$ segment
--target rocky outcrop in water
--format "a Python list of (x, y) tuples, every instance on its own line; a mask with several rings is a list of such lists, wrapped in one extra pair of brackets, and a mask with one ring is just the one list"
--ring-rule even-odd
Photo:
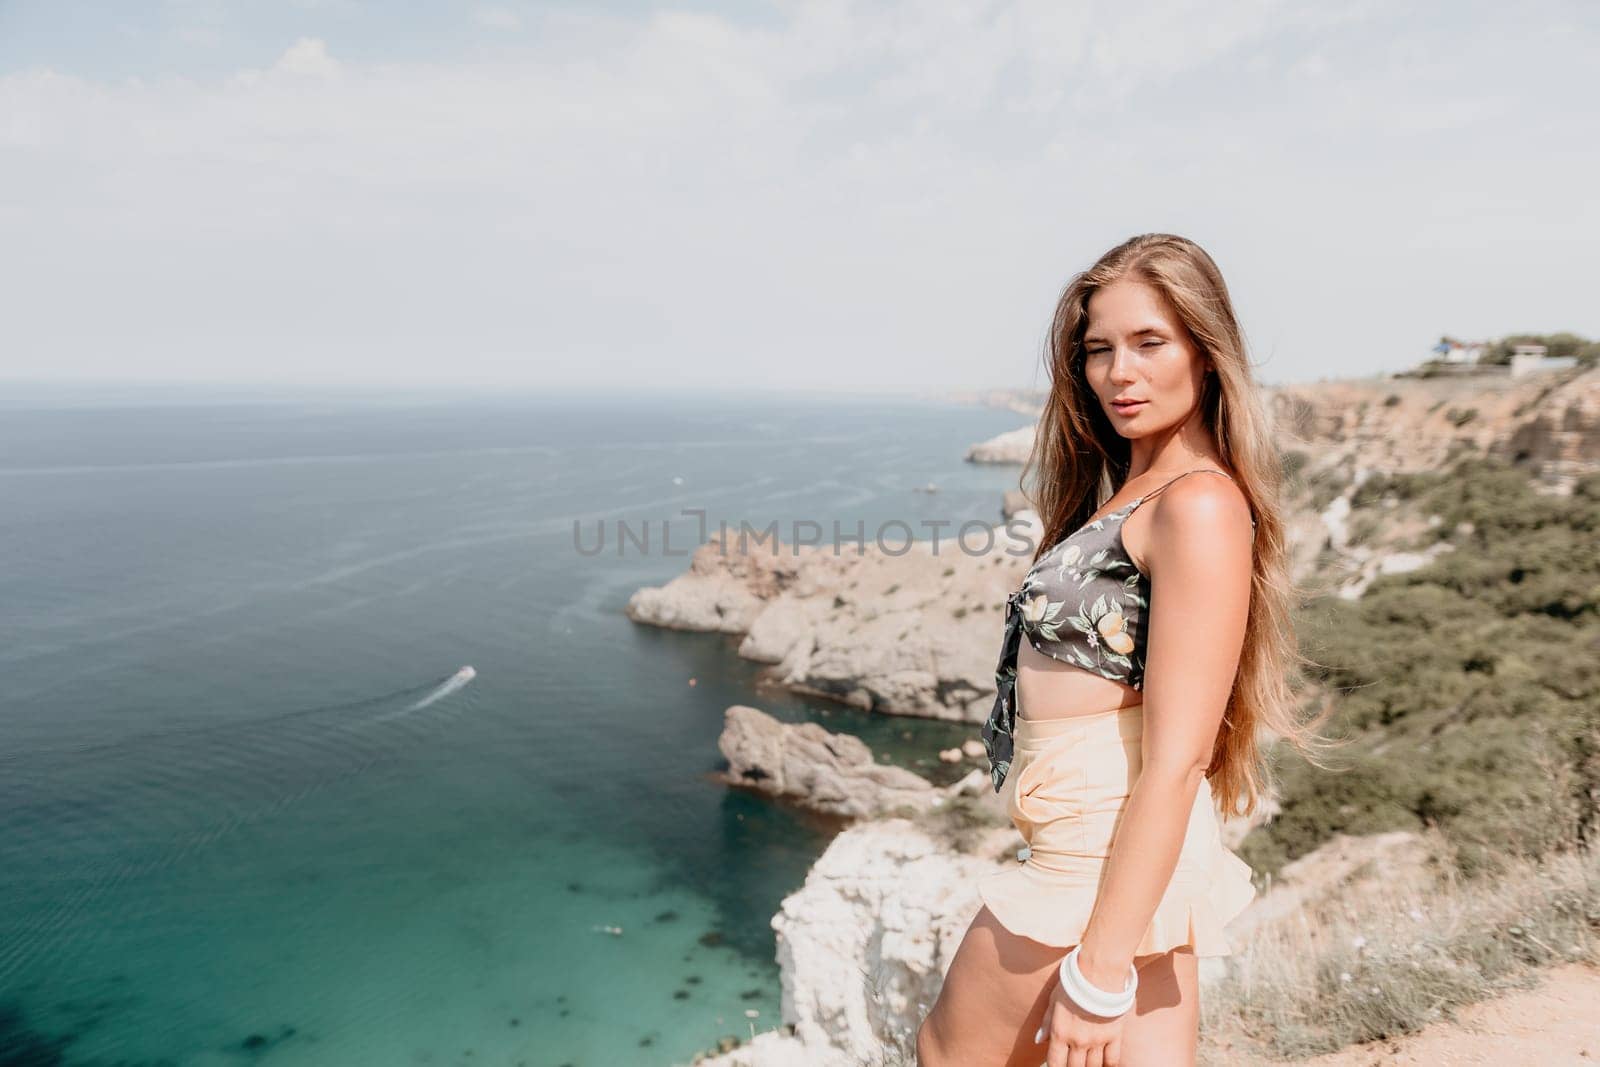
[(868, 746), (854, 735), (830, 732), (816, 723), (786, 724), (755, 708), (737, 705), (728, 708), (718, 746), (730, 765), (725, 780), (831, 815), (859, 818), (893, 811), (903, 805), (924, 809), (945, 792), (927, 780), (904, 768), (876, 763)]
[(693, 552), (687, 572), (671, 580), (666, 586), (641, 588), (631, 596), (624, 610), (632, 621), (674, 629), (743, 634), (771, 601), (793, 587), (833, 583), (828, 572), (843, 569), (843, 557), (828, 557), (807, 546), (793, 552), (757, 545), (755, 551), (741, 551), (738, 539), (731, 535), (725, 547), (722, 541), (708, 541)]
[(1035, 426), (1029, 425), (1000, 435), (970, 447), (965, 457), (967, 462), (998, 465), (1023, 465), (1031, 452), (1035, 437)]

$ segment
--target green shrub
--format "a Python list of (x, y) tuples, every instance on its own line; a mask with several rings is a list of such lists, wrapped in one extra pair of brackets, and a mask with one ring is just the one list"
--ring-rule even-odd
[(1600, 831), (1590, 789), (1600, 789), (1600, 535), (1600, 475), (1582, 479), (1568, 498), (1535, 494), (1526, 476), (1498, 462), (1474, 459), (1459, 463), (1447, 476), (1411, 475), (1369, 479), (1355, 495), (1367, 504), (1390, 492), (1414, 501), (1422, 512), (1439, 514), (1454, 548), (1421, 570), (1377, 577), (1357, 602), (1324, 595), (1304, 605), (1299, 620), (1303, 651), (1314, 663), (1306, 679), (1337, 701), (1331, 731), (1354, 737), (1338, 758), (1342, 771), (1322, 771), (1287, 756), (1278, 767), (1282, 812), (1248, 836), (1240, 851), (1259, 870), (1271, 870), (1311, 850), (1336, 831), (1363, 833), (1437, 825), (1456, 845), (1463, 868), (1491, 866), (1506, 855), (1542, 855), (1553, 842)]

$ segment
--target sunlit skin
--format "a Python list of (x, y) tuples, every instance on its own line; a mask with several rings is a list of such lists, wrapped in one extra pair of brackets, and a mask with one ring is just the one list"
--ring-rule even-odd
[[(1106, 990), (1123, 989), (1131, 962), (1139, 971), (1137, 1002), (1132, 1010), (1110, 1021), (1081, 1011), (1061, 989), (1055, 972), (1065, 950), (1013, 934), (981, 907), (947, 972), (939, 998), (917, 1035), (920, 1067), (1178, 1067), (1193, 1063), (1198, 1043), (1198, 961), (1189, 946), (1136, 958), (1133, 954), (1177, 865), (1188, 821), (1229, 697), (1245, 635), (1252, 568), (1251, 512), (1241, 491), (1228, 479), (1196, 475), (1178, 481), (1127, 518), (1122, 538), (1131, 558), (1153, 581), (1143, 692), (1039, 655), (1024, 639), (1018, 663), (1018, 705), (1028, 718), (1054, 718), (1144, 703), (1143, 766), (1125, 809), (1080, 952), (1079, 968), (1090, 983)], [(1083, 355), (1086, 377), (1113, 427), (1130, 442), (1131, 476), (1098, 514), (1108, 513), (1187, 470), (1209, 466), (1229, 473), (1201, 420), (1198, 404), (1209, 363), (1161, 292), (1144, 283), (1124, 279), (1091, 295)], [(1143, 402), (1125, 413), (1115, 403), (1125, 398)], [(1032, 1041), (1042, 1026), (1044, 1042)]]

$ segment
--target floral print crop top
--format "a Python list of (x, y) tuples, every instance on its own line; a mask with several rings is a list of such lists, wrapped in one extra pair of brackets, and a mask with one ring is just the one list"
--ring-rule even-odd
[(1228, 477), (1224, 471), (1201, 467), (1181, 474), (1144, 495), (1074, 531), (1037, 559), (1019, 588), (1007, 598), (1001, 656), (996, 672), (997, 696), (981, 734), (989, 757), (994, 790), (998, 793), (1011, 764), (1015, 728), (1017, 658), (1023, 633), (1036, 650), (1051, 658), (1142, 690), (1147, 637), (1146, 620), (1151, 594), (1149, 578), (1134, 565), (1122, 541), (1122, 525), (1138, 506), (1186, 475), (1206, 471)]

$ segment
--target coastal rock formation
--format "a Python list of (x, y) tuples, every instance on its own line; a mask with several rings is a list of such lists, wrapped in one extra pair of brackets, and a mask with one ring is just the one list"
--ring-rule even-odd
[(769, 600), (800, 582), (802, 573), (818, 563), (816, 549), (802, 548), (796, 553), (774, 551), (739, 551), (738, 537), (730, 535), (726, 548), (720, 540), (708, 541), (693, 552), (687, 572), (671, 580), (665, 587), (642, 587), (631, 596), (624, 610), (629, 619), (666, 628), (744, 634)]
[(1001, 512), (1004, 519), (1010, 519), (1026, 511), (1033, 511), (1037, 510), (1021, 488), (1008, 490), (1003, 494)]
[(1032, 424), (1015, 430), (1006, 432), (970, 447), (965, 457), (967, 462), (997, 465), (1024, 465), (1033, 447), (1036, 427)]
[(1426, 379), (1377, 377), (1278, 387), (1268, 392), (1276, 428), (1286, 448), (1309, 448), (1320, 465), (1343, 458), (1358, 469), (1409, 472), (1440, 468), (1455, 449), (1496, 455), (1533, 466), (1538, 477), (1560, 477), (1600, 469), (1600, 368), (1563, 370), (1514, 379), (1494, 375)]
[(1277, 440), (1294, 461), (1299, 494), (1285, 499), (1293, 576), (1309, 594), (1359, 598), (1377, 576), (1425, 567), (1453, 546), (1430, 532), (1439, 517), (1420, 514), (1389, 497), (1353, 513), (1351, 502), (1371, 475), (1415, 473), (1436, 469), (1461, 452), (1491, 455), (1521, 465), (1557, 493), (1575, 476), (1600, 468), (1600, 370), (1569, 369), (1515, 379), (1492, 375), (1424, 379), (1376, 377), (1281, 387), (1269, 392)]
[(1048, 399), (1048, 390), (1042, 389), (1019, 390), (1015, 389), (991, 389), (987, 390), (959, 390), (935, 392), (928, 398), (944, 402), (1005, 409), (1035, 420), (1039, 417)]
[(903, 768), (876, 763), (868, 746), (856, 736), (829, 732), (816, 723), (785, 724), (755, 708), (737, 705), (728, 708), (718, 746), (730, 765), (727, 781), (746, 786), (827, 814), (856, 818), (892, 811), (902, 805), (924, 808), (945, 793), (920, 776)]
[(1010, 828), (993, 831), (974, 855), (957, 853), (908, 819), (888, 819), (861, 823), (840, 833), (812, 868), (803, 887), (787, 898), (774, 920), (782, 979), (782, 1028), (758, 1035), (755, 1041), (734, 1052), (699, 1062), (716, 1067), (784, 1067), (789, 1064), (850, 1067), (879, 1061), (889, 1047), (909, 1047), (917, 1026), (934, 1000), (961, 939), (981, 905), (976, 882), (1002, 862), (994, 858), (1015, 842)]
[(637, 590), (626, 607), (629, 618), (657, 625), (745, 635), (737, 651), (745, 658), (771, 665), (767, 678), (793, 691), (824, 696), (858, 708), (894, 714), (979, 722), (987, 715), (994, 696), (993, 674), (1006, 596), (1021, 582), (1039, 537), (1037, 515), (1025, 510), (1002, 525), (971, 531), (958, 543), (954, 531), (945, 531), (939, 541), (898, 542), (835, 554), (831, 546), (739, 545), (731, 538), (726, 553), (718, 541), (708, 542), (695, 552), (689, 570), (662, 587)]

